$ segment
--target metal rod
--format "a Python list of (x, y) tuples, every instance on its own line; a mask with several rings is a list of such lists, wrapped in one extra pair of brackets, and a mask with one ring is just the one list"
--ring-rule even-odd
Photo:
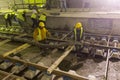
[[(108, 76), (109, 68), (109, 63), (110, 53), (110, 49), (108, 49), (107, 54), (106, 66), (105, 71), (105, 80), (108, 80)], [(108, 37), (107, 46), (108, 47), (109, 46), (111, 35), (110, 37), (111, 33)]]

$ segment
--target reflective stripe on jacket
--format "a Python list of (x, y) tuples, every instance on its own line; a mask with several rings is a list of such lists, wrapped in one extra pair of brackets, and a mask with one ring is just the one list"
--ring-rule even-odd
[[(77, 40), (77, 36), (78, 32), (77, 34), (77, 28), (74, 28), (74, 32), (75, 40)], [(80, 34), (79, 32), (80, 36), (79, 34), (81, 40), (83, 33), (83, 27), (80, 28)], [(78, 27), (78, 29), (79, 29), (79, 28)]]

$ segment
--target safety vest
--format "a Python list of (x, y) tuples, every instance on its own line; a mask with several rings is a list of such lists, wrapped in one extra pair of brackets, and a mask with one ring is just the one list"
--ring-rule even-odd
[(46, 28), (40, 29), (41, 28), (36, 28), (34, 32), (33, 36), (35, 40), (39, 41), (43, 40), (47, 38), (47, 32), (48, 32)]
[(38, 32), (38, 36), (37, 34), (36, 39), (37, 41), (41, 41), (42, 39), (41, 33), (42, 35), (40, 28), (37, 28)]
[(32, 13), (31, 18), (36, 19), (37, 17), (35, 13)]
[[(77, 28), (74, 28), (75, 40), (77, 40)], [(80, 30), (80, 40), (82, 37), (83, 31), (83, 27), (81, 27)]]
[(18, 13), (17, 18), (23, 21), (25, 21), (24, 17), (23, 17), (22, 13)]
[(39, 20), (44, 21), (46, 21), (46, 16), (42, 14), (41, 15), (39, 19)]
[(48, 30), (45, 28), (44, 28), (41, 30), (42, 34), (42, 38), (43, 40), (47, 38), (47, 34)]
[(10, 13), (6, 13), (4, 17), (6, 20), (8, 18), (8, 14)]

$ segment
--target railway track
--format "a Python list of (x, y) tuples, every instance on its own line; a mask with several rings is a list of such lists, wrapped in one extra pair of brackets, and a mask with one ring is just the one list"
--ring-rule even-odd
[[(12, 48), (12, 50), (8, 49), (10, 50), (5, 50), (2, 55), (2, 52), (1, 55), (1, 62), (0, 67), (1, 65), (1, 70), (6, 71), (10, 73), (10, 76), (15, 74), (15, 75), (19, 73), (20, 72), (24, 71), (24, 69), (27, 70), (22, 76), (26, 78), (27, 79), (33, 79), (35, 75), (37, 75), (41, 73), (41, 71), (45, 70), (46, 69), (47, 71), (47, 68), (57, 59), (61, 56), (61, 53), (67, 53), (63, 51), (61, 52), (62, 51), (57, 51), (57, 57), (56, 57), (53, 55), (48, 56), (44, 57), (40, 55), (40, 51), (37, 46), (37, 50), (36, 48), (33, 48), (35, 47), (31, 45), (31, 48), (30, 45), (24, 45), (28, 43), (22, 43), (16, 47), (17, 45), (17, 43), (14, 44), (16, 44), (15, 47), (11, 47), (15, 45), (11, 45), (15, 43), (13, 42), (10, 40), (11, 41), (6, 42), (6, 45), (8, 45), (8, 42), (9, 42), (12, 44), (8, 46), (11, 48)], [(36, 68), (36, 64), (46, 64), (46, 63), (47, 62), (47, 64), (48, 65), (43, 65), (48, 67), (45, 67), (42, 68), (43, 70), (40, 69), (40, 66), (38, 69)], [(68, 74), (68, 73), (56, 70), (55, 73), (59, 74), (59, 75), (64, 73), (65, 74), (71, 75), (72, 74)], [(28, 51), (32, 49), (34, 49), (33, 52), (29, 53), (31, 52)], [(19, 57), (15, 55), (17, 54), (18, 52), (20, 56)], [(29, 64), (29, 66), (28, 68), (28, 65), (26, 67), (26, 63), (27, 64)], [(53, 56), (55, 57), (53, 57), (50, 59), (50, 56)], [(18, 70), (22, 70), (23, 71), (18, 71)], [(32, 56), (28, 56), (28, 54), (30, 55)], [(52, 49), (50, 49), (49, 52), (51, 52), (50, 50)], [(52, 53), (54, 50), (53, 48)], [(75, 79), (75, 76), (71, 76), (74, 77)], [(45, 63), (43, 63), (41, 62), (45, 62)], [(29, 50), (24, 50), (27, 49)], [(55, 58), (56, 59), (52, 59), (54, 58)], [(23, 61), (20, 60), (22, 59)], [(31, 65), (32, 63), (32, 66), (30, 66)], [(53, 71), (54, 73), (54, 68)], [(35, 72), (37, 71), (38, 73)], [(8, 77), (9, 79), (9, 74)], [(22, 75), (17, 75), (20, 76)], [(80, 75), (79, 77), (81, 78)], [(5, 45), (5, 43), (3, 44)], [(26, 56), (27, 54), (27, 58)], [(48, 60), (46, 61), (44, 60)], [(27, 51), (29, 52), (26, 52)], [(8, 56), (9, 55), (11, 56)], [(51, 60), (53, 61), (50, 61)], [(15, 62), (17, 63), (14, 63)], [(38, 66), (40, 65), (37, 65)], [(20, 69), (21, 68), (23, 69)], [(10, 71), (7, 71), (8, 70)], [(84, 80), (84, 77), (83, 78)]]
[[(8, 73), (1, 79), (10, 78), (11, 76), (15, 76), (15, 78), (12, 77), (11, 80), (13, 80), (22, 76), (22, 78), (33, 80), (40, 80), (41, 76), (45, 70), (45, 72), (47, 71), (56, 75), (64, 75), (62, 74), (72, 77), (73, 79), (82, 80), (88, 80), (88, 76), (91, 75), (98, 77), (96, 78), (100, 80), (106, 78), (109, 80), (113, 80), (112, 79), (108, 79), (111, 77), (112, 71), (113, 68), (116, 73), (117, 74), (119, 70), (118, 67), (120, 65), (114, 64), (118, 62), (114, 62), (108, 60), (110, 59), (115, 58), (118, 58), (114, 56), (120, 56), (116, 54), (115, 53), (113, 57), (111, 54), (112, 49), (117, 49), (119, 52), (119, 43), (113, 42), (115, 37), (116, 38), (120, 39), (119, 38), (118, 36), (111, 36), (109, 40), (107, 35), (95, 35), (90, 34), (88, 35), (86, 34), (84, 38), (84, 42), (79, 42), (73, 43), (69, 40), (72, 38), (71, 32), (67, 32), (62, 34), (64, 34), (59, 37), (57, 36), (57, 40), (55, 36), (55, 38), (49, 38), (46, 44), (36, 44), (43, 47), (46, 46), (51, 49), (47, 49), (46, 55), (42, 55), (40, 54), (45, 53), (44, 50), (37, 48), (39, 47), (33, 46), (36, 45), (33, 41), (32, 43), (32, 37), (28, 35), (24, 34), (23, 35), (15, 34), (9, 34), (9, 36), (5, 33), (0, 34), (0, 39), (1, 37), (0, 44), (0, 51), (1, 56), (0, 61), (0, 67), (3, 72)], [(65, 59), (71, 60), (72, 58), (73, 60), (74, 53), (74, 49), (71, 53), (71, 49), (73, 49), (72, 45), (74, 44), (78, 44), (81, 45), (81, 43), (84, 44), (84, 47), (82, 51), (82, 53), (84, 54), (79, 56), (78, 62), (82, 62), (82, 66), (76, 71), (79, 75), (74, 75), (64, 71), (59, 70), (55, 69), (58, 67), (59, 63)], [(104, 54), (109, 54), (105, 51), (109, 50), (110, 54), (111, 57), (109, 59), (106, 55), (105, 57)], [(96, 62), (95, 60), (97, 55), (102, 56), (102, 60), (101, 62), (101, 58), (97, 58), (99, 62)], [(87, 53), (87, 56), (82, 56), (86, 54), (83, 53)], [(63, 46), (67, 46), (70, 48), (64, 47), (63, 49)], [(81, 59), (83, 58), (86, 60), (79, 60), (80, 59)], [(114, 78), (118, 78), (119, 75), (115, 75), (118, 76)], [(101, 39), (105, 37), (107, 39)], [(60, 57), (64, 56), (63, 59)], [(107, 43), (109, 45), (106, 45), (106, 41)], [(111, 65), (113, 65), (112, 68), (111, 67), (110, 69)], [(108, 66), (108, 62), (110, 63)], [(102, 65), (106, 65), (106, 67), (104, 66)], [(54, 34), (56, 35), (55, 33), (51, 33)], [(62, 45), (59, 44), (63, 43), (62, 44)], [(52, 45), (55, 44), (55, 46)], [(104, 49), (104, 51), (101, 50)], [(93, 52), (90, 51), (94, 50), (93, 51)], [(115, 70), (117, 69), (118, 71)], [(116, 45), (117, 43), (117, 47)]]

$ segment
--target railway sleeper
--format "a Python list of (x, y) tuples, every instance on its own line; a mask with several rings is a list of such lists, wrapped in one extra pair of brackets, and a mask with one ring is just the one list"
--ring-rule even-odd
[(84, 47), (81, 52), (84, 53), (91, 53), (89, 51), (89, 47)]
[(13, 63), (12, 62), (8, 60), (4, 60), (4, 62), (0, 64), (0, 69), (5, 70), (12, 66)]
[(14, 72), (14, 74), (18, 74), (26, 68), (26, 66), (20, 63), (16, 63), (15, 66), (12, 67), (11, 72)]
[(105, 50), (103, 49), (96, 49), (94, 55), (93, 53), (94, 58), (97, 54), (97, 56), (101, 56), (105, 58), (106, 56)]
[(38, 75), (41, 71), (37, 69), (34, 67), (29, 66), (28, 69), (23, 76), (28, 79), (32, 79)]
[(110, 51), (110, 58), (115, 58), (120, 59), (120, 51), (118, 50), (113, 49), (113, 50)]

